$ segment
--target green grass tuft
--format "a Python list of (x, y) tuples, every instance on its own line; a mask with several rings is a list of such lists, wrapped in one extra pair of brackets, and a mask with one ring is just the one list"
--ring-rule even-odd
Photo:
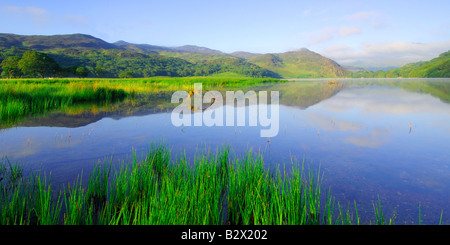
[[(165, 145), (152, 145), (143, 161), (134, 160), (129, 164), (112, 165), (112, 162), (97, 165), (89, 176), (87, 183), (82, 183), (80, 175), (74, 183), (63, 187), (60, 191), (52, 190), (51, 178), (43, 174), (22, 175), (22, 168), (1, 162), (0, 198), (0, 224), (5, 225), (96, 225), (269, 225), (360, 225), (355, 202), (355, 212), (343, 211), (340, 205), (335, 204), (330, 192), (322, 193), (320, 171), (306, 171), (304, 163), (294, 162), (290, 172), (278, 167), (271, 170), (265, 168), (262, 155), (250, 153), (243, 158), (231, 158), (228, 148), (221, 149), (217, 154), (202, 154), (191, 163), (184, 157), (172, 161), (170, 153)], [(375, 224), (385, 225), (393, 222), (386, 222), (381, 209), (381, 201), (374, 205)]]

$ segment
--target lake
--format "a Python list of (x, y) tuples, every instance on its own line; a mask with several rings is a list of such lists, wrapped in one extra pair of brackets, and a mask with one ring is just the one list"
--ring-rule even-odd
[[(24, 118), (13, 127), (0, 129), (0, 155), (7, 157), (9, 161), (23, 164), (25, 169), (51, 171), (53, 184), (67, 184), (83, 172), (86, 176), (97, 162), (108, 161), (112, 158), (114, 162), (131, 161), (134, 151), (138, 158), (144, 154), (151, 143), (164, 142), (172, 151), (174, 156), (186, 155), (189, 160), (204, 151), (214, 151), (227, 145), (235, 155), (240, 156), (251, 150), (263, 154), (266, 164), (285, 164), (288, 168), (294, 158), (323, 174), (323, 188), (330, 191), (340, 205), (352, 207), (355, 200), (362, 219), (373, 216), (373, 204), (381, 200), (385, 217), (390, 217), (395, 213), (395, 224), (418, 224), (420, 204), (422, 224), (438, 224), (443, 211), (442, 221), (445, 225), (450, 222), (450, 146), (450, 79), (338, 79), (333, 82), (318, 80), (295, 80), (245, 88), (244, 91), (279, 91), (279, 130), (276, 136), (268, 138), (259, 136), (262, 126), (193, 126), (177, 127), (172, 124), (171, 115), (176, 104), (171, 103), (171, 92), (138, 95), (134, 98), (106, 106), (86, 105), (63, 111), (56, 111), (39, 116)], [(258, 108), (254, 105), (246, 105), (246, 114)], [(204, 90), (215, 90), (205, 86)]]

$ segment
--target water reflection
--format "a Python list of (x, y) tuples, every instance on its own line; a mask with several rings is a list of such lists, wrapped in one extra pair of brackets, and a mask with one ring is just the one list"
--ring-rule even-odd
[[(450, 207), (450, 152), (447, 146), (450, 139), (450, 80), (372, 79), (350, 80), (345, 79), (331, 84), (326, 80), (296, 81), (242, 88), (243, 91), (280, 91), (280, 117), (279, 134), (269, 140), (259, 137), (261, 127), (175, 127), (171, 124), (170, 112), (177, 105), (170, 103), (171, 92), (144, 94), (107, 107), (87, 108), (51, 113), (40, 117), (23, 119), (16, 127), (0, 131), (0, 154), (5, 155), (12, 161), (19, 161), (35, 169), (51, 170), (55, 181), (65, 183), (83, 170), (87, 173), (96, 161), (108, 159), (113, 155), (116, 161), (129, 160), (134, 149), (138, 155), (144, 154), (149, 144), (156, 141), (165, 141), (176, 155), (186, 154), (190, 158), (201, 149), (213, 149), (225, 145), (230, 146), (235, 154), (242, 154), (250, 149), (262, 152), (267, 163), (290, 163), (293, 156), (315, 167), (320, 166), (324, 174), (324, 186), (329, 186), (339, 202), (345, 204), (357, 202), (361, 215), (373, 216), (372, 202), (380, 196), (388, 216), (395, 212), (398, 217), (398, 223), (411, 223), (418, 220), (418, 206), (421, 202), (424, 223), (437, 223), (444, 208), (444, 222), (449, 222), (448, 214)], [(245, 106), (246, 111), (257, 109), (253, 106)], [(217, 88), (225, 96), (226, 88)]]

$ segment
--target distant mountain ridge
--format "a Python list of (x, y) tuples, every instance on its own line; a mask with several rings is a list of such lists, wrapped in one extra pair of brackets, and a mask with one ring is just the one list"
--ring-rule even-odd
[[(335, 62), (318, 54), (305, 49), (301, 49), (297, 51), (278, 54), (260, 54), (241, 51), (228, 54), (218, 50), (192, 45), (187, 45), (176, 47), (170, 47), (145, 44), (136, 44), (123, 41), (118, 41), (114, 43), (109, 43), (98, 38), (84, 34), (50, 35), (51, 36), (39, 35), (0, 34), (0, 47), (7, 48), (15, 47), (48, 52), (56, 54), (59, 60), (70, 61), (77, 61), (75, 65), (86, 65), (90, 66), (95, 64), (86, 60), (86, 56), (93, 56), (76, 50), (122, 50), (115, 53), (121, 57), (138, 57), (139, 55), (133, 53), (160, 55), (176, 59), (180, 59), (203, 66), (208, 66), (214, 70), (226, 72), (238, 72), (246, 69), (245, 75), (253, 74), (248, 69), (255, 69), (261, 71), (256, 74), (265, 74), (272, 77), (293, 78), (316, 77), (337, 77), (345, 75), (346, 71)], [(61, 58), (61, 54), (65, 54), (65, 58), (70, 52), (71, 59)], [(73, 58), (77, 53), (85, 55), (77, 59)], [(204, 74), (204, 72), (193, 72), (196, 74)], [(157, 59), (156, 55), (150, 58)], [(220, 70), (218, 67), (226, 67)], [(81, 59), (84, 62), (77, 62)], [(125, 54), (123, 51), (129, 51)]]
[(120, 41), (113, 43), (113, 44), (119, 47), (127, 50), (136, 51), (155, 53), (157, 53), (163, 51), (169, 51), (187, 53), (213, 54), (225, 54), (221, 52), (221, 51), (193, 45), (186, 45), (178, 47), (171, 47), (161, 46), (146, 44), (139, 44), (129, 43), (125, 41)]
[[(121, 41), (110, 43), (94, 36), (83, 34), (41, 35), (22, 35), (7, 33), (0, 33), (0, 51), (14, 47), (24, 50), (34, 50), (48, 53), (66, 66), (85, 66), (91, 71), (90, 75), (97, 74), (93, 68), (105, 66), (114, 71), (104, 73), (114, 77), (125, 71), (132, 72), (136, 76), (142, 77), (159, 75), (170, 76), (203, 76), (229, 72), (246, 76), (286, 78), (323, 78), (356, 77), (450, 77), (449, 58), (448, 52), (428, 62), (421, 62), (405, 65), (399, 68), (386, 71), (375, 71), (361, 70), (356, 67), (344, 67), (333, 60), (305, 48), (281, 53), (268, 53), (264, 54), (241, 51), (226, 53), (218, 50), (192, 45), (187, 45), (176, 47), (171, 47), (146, 44), (137, 44)], [(0, 52), (0, 62), (8, 55), (24, 53), (15, 51)]]
[(249, 58), (248, 61), (267, 69), (275, 72), (286, 78), (320, 78), (318, 77), (335, 78), (345, 76), (348, 72), (336, 62), (321, 55), (305, 48), (303, 48), (298, 50), (274, 54), (265, 54)]
[(62, 48), (69, 48), (92, 49), (121, 49), (121, 48), (113, 44), (107, 42), (95, 37), (89, 35), (83, 34), (52, 35), (48, 36), (42, 35), (28, 35), (6, 34), (0, 34), (0, 47), (10, 48), (12, 47), (27, 48), (40, 51)]
[(446, 78), (450, 77), (450, 50), (441, 54), (437, 57), (429, 61), (423, 61), (414, 63), (406, 64), (398, 68), (392, 69), (385, 71), (380, 70), (376, 71), (371, 71), (365, 70), (356, 72), (351, 74), (352, 77), (383, 78), (397, 78), (401, 77), (410, 78)]
[[(59, 77), (66, 76), (113, 77), (142, 77), (165, 76), (175, 77), (198, 76), (207, 76), (221, 74), (239, 74), (245, 77), (262, 77), (281, 78), (278, 74), (248, 62), (246, 60), (233, 57), (216, 50), (190, 45), (178, 47), (166, 47), (144, 44), (133, 44), (123, 41), (119, 41), (115, 43), (109, 43), (93, 36), (81, 34), (59, 35), (32, 35), (0, 34), (0, 63), (10, 57), (23, 58), (24, 53), (32, 51), (44, 53), (57, 62), (59, 67), (42, 75)], [(10, 58), (7, 72), (3, 70), (4, 66), (0, 65), (0, 73), (6, 77), (33, 77), (37, 75), (30, 72), (12, 73)], [(83, 69), (88, 72), (82, 73), (76, 71)]]
[(255, 57), (262, 55), (261, 53), (254, 53), (242, 51), (238, 51), (230, 53), (230, 55), (235, 57), (247, 59)]

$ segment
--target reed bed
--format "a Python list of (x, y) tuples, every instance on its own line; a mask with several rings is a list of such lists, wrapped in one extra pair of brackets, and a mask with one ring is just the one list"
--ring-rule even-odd
[[(359, 224), (359, 215), (337, 209), (330, 193), (322, 193), (320, 174), (313, 171), (306, 171), (303, 163), (294, 164), (292, 170), (287, 172), (277, 167), (271, 170), (264, 167), (263, 156), (250, 153), (244, 157), (231, 157), (227, 148), (223, 148), (216, 154), (202, 154), (190, 163), (184, 156), (173, 161), (166, 146), (157, 144), (150, 147), (147, 155), (143, 160), (115, 165), (107, 162), (97, 165), (89, 176), (86, 183), (82, 183), (82, 176), (58, 190), (52, 189), (51, 174), (36, 173), (23, 177), (23, 167), (2, 161), (0, 176), (0, 224), (5, 225), (232, 225), (316, 225)], [(384, 224), (383, 212), (377, 212), (374, 224)]]
[(152, 77), (150, 78), (123, 78), (119, 79), (111, 78), (85, 78), (87, 79), (69, 78), (41, 79), (36, 78), (28, 79), (6, 79), (0, 80), (0, 84), (29, 84), (52, 85), (61, 85), (76, 84), (87, 85), (95, 87), (107, 87), (113, 89), (121, 89), (128, 93), (143, 93), (167, 91), (188, 90), (193, 88), (194, 83), (202, 83), (202, 84), (216, 87), (240, 88), (253, 85), (258, 85), (272, 83), (278, 83), (284, 81), (284, 80), (269, 78), (241, 78), (237, 77), (233, 78), (211, 77)]
[(95, 84), (75, 82), (59, 83), (42, 82), (22, 80), (15, 80), (0, 83), (0, 121), (2, 125), (7, 125), (12, 124), (21, 118), (25, 116), (42, 113), (57, 109), (64, 109), (76, 104), (91, 102), (101, 103), (117, 101), (126, 97), (126, 92), (122, 89), (109, 88), (106, 86), (100, 86)]
[(89, 104), (96, 103), (100, 105), (107, 104), (124, 99), (126, 97), (134, 98), (152, 96), (152, 98), (159, 96), (163, 96), (167, 97), (167, 93), (180, 90), (188, 91), (194, 89), (194, 83), (202, 83), (206, 90), (214, 89), (216, 90), (237, 88), (241, 89), (279, 82), (282, 80), (263, 78), (226, 78), (204, 77), (185, 77), (181, 78), (161, 77), (155, 77), (151, 78), (113, 79), (94, 78), (90, 79), (65, 78), (45, 79), (0, 79), (0, 128), (13, 126), (23, 118), (30, 115), (42, 114), (53, 110), (69, 111), (73, 108), (85, 104)]

